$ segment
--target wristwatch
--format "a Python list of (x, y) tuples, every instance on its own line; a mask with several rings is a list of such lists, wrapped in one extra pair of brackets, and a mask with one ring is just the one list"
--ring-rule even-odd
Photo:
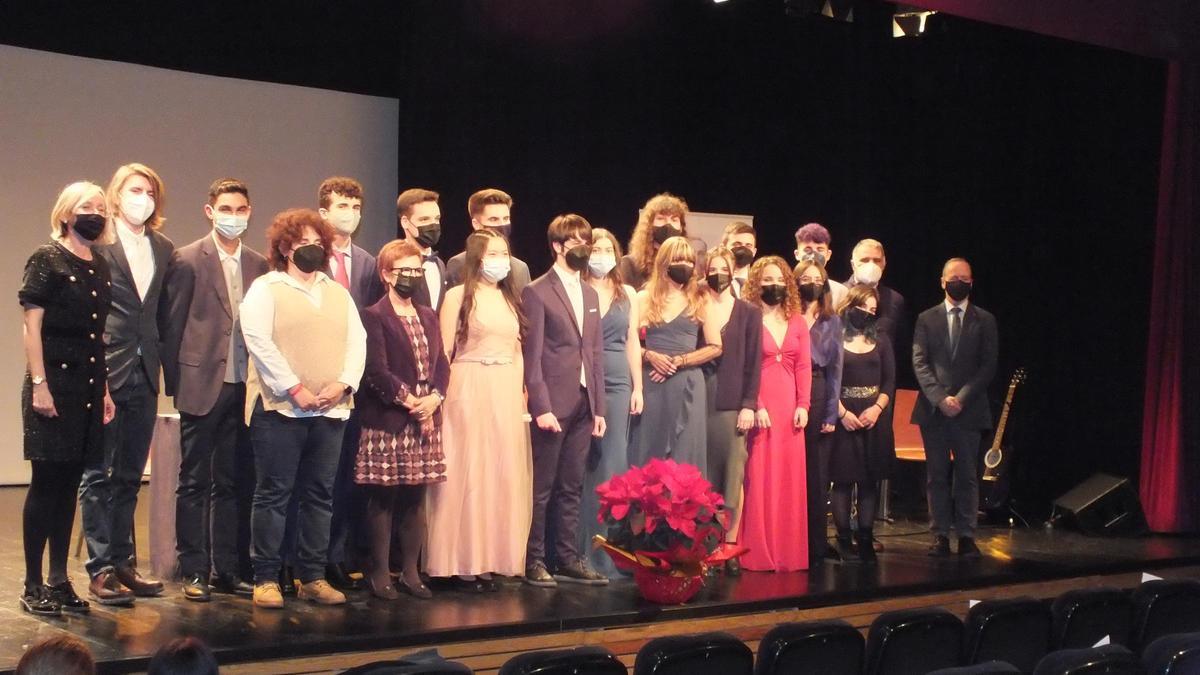
[(45, 382), (46, 378), (40, 375), (32, 376), (31, 379), (33, 385), (39, 385)]

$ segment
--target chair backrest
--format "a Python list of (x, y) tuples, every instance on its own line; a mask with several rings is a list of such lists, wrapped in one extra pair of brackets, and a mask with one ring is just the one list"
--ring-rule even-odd
[(634, 675), (752, 675), (754, 664), (752, 651), (736, 637), (721, 631), (691, 635), (660, 637), (647, 642), (639, 651), (635, 660)]
[(1127, 592), (1117, 588), (1092, 588), (1067, 591), (1054, 600), (1052, 605), (1053, 623), (1052, 645), (1056, 649), (1074, 649), (1091, 647), (1108, 635), (1111, 644), (1129, 645), (1132, 623), (1132, 602)]
[(1161, 637), (1147, 645), (1143, 650), (1142, 659), (1149, 675), (1194, 675), (1200, 672), (1200, 632), (1193, 633), (1173, 634)]
[(1106, 645), (1101, 647), (1092, 648), (1059, 650), (1046, 655), (1037, 665), (1033, 672), (1034, 675), (1145, 675), (1145, 670), (1138, 657), (1121, 645)]
[(991, 661), (1001, 661), (1012, 665), (1022, 672), (1030, 672), (1041, 658), (1050, 651), (1050, 639), (1052, 619), (1049, 607), (1042, 601), (1026, 597), (1011, 599), (981, 601), (969, 610), (965, 624), (965, 635), (963, 659), (966, 664), (976, 664)]
[(402, 659), (371, 662), (343, 671), (342, 675), (472, 675), (472, 669), (460, 663), (445, 660), (435, 649), (431, 649), (411, 654)]
[(1012, 664), (1002, 661), (989, 661), (980, 663), (932, 671), (927, 675), (999, 675), (1018, 674), (1023, 672)]
[(513, 656), (499, 668), (499, 675), (627, 675), (627, 667), (610, 651), (600, 646), (586, 646), (570, 649), (537, 651)]
[(860, 675), (863, 667), (864, 639), (859, 631), (844, 621), (837, 620), (782, 624), (769, 631), (760, 642), (755, 668), (755, 675)]
[(1200, 631), (1200, 580), (1152, 580), (1143, 583), (1134, 591), (1132, 600), (1134, 608), (1132, 647), (1140, 649), (1162, 636), (1177, 633), (1188, 633)]
[(960, 665), (960, 658), (963, 630), (962, 622), (951, 613), (940, 609), (906, 609), (884, 613), (877, 617), (868, 632), (865, 675), (922, 675), (932, 670)]

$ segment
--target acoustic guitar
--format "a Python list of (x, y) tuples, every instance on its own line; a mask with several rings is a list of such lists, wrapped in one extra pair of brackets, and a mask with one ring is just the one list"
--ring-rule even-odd
[(1010, 380), (1000, 418), (998, 422), (991, 447), (984, 456), (984, 467), (981, 499), (984, 509), (1001, 508), (1007, 499), (1008, 459), (1012, 452), (1004, 442), (1004, 437), (1016, 389), (1026, 381), (1026, 370), (1022, 367), (1016, 369)]

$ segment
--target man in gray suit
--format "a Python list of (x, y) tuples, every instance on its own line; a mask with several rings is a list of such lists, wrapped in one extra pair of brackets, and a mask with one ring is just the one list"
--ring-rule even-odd
[[(468, 208), (472, 230), (478, 230), (485, 227), (501, 232), (508, 241), (511, 249), (511, 210), (513, 203), (511, 196), (499, 189), (489, 188), (478, 191), (469, 197)], [(464, 273), (462, 269), (465, 259), (465, 251), (452, 257), (446, 264), (446, 273), (448, 288), (462, 284)], [(517, 292), (521, 292), (531, 281), (528, 265), (516, 256), (511, 256), (511, 274)]]
[(922, 395), (918, 397), (911, 421), (920, 426), (926, 457), (928, 498), (934, 542), (929, 551), (930, 556), (943, 557), (950, 554), (949, 535), (952, 520), (958, 536), (959, 556), (977, 557), (981, 554), (974, 541), (979, 497), (978, 463), (982, 431), (993, 426), (987, 388), (995, 373), (998, 349), (998, 332), (994, 316), (968, 300), (973, 284), (972, 269), (964, 258), (951, 258), (943, 267), (941, 283), (946, 295), (943, 302), (925, 311), (918, 317), (913, 341), (912, 362)]
[(238, 317), (242, 297), (253, 281), (268, 271), (266, 258), (241, 243), (251, 212), (247, 185), (236, 179), (219, 179), (211, 185), (203, 212), (212, 223), (212, 232), (173, 253), (164, 285), (168, 300), (163, 343), (163, 365), (166, 393), (173, 396), (181, 419), (181, 463), (176, 504), (176, 541), (185, 598), (203, 603), (210, 599), (211, 590), (250, 596), (254, 587), (242, 580), (239, 567), (248, 566), (250, 500), (253, 490), (253, 457), (243, 416), (248, 359)]
[(164, 302), (163, 279), (175, 245), (162, 234), (164, 191), (160, 177), (147, 166), (136, 163), (120, 166), (107, 188), (110, 215), (117, 241), (94, 247), (97, 254), (105, 258), (111, 270), (112, 301), (104, 332), (109, 389), (117, 410), (115, 419), (104, 430), (104, 460), (85, 468), (80, 488), (83, 527), (89, 550), (89, 595), (100, 604), (116, 605), (133, 603), (134, 596), (156, 596), (162, 592), (162, 582), (141, 576), (133, 564), (134, 552), (132, 537), (134, 512), (156, 420), (160, 362), (159, 349), (160, 302)]

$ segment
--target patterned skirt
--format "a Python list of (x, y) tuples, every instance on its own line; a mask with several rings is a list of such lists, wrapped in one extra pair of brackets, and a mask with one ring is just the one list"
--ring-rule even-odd
[[(433, 417), (433, 430), (427, 434), (423, 432), (420, 422), (413, 420), (399, 433), (367, 428), (362, 428), (355, 468), (355, 482), (359, 484), (390, 486), (431, 484), (446, 481), (445, 461), (441, 441), (441, 413), (440, 408)], [(417, 397), (427, 395), (432, 389), (426, 384), (419, 384), (414, 393)]]

